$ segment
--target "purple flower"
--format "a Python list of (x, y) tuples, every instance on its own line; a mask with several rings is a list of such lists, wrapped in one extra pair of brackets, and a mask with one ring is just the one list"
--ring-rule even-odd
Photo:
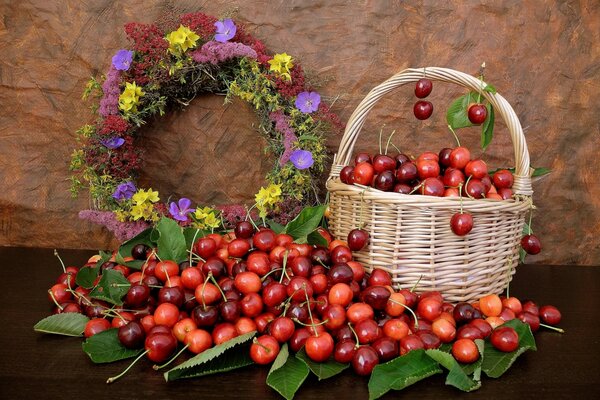
[(314, 161), (312, 157), (312, 152), (305, 150), (296, 150), (290, 155), (290, 160), (297, 169), (302, 170), (310, 168), (313, 165)]
[(130, 51), (122, 49), (115, 54), (112, 59), (112, 64), (116, 70), (127, 71), (130, 67), (133, 57), (133, 51)]
[(105, 139), (100, 141), (101, 144), (110, 149), (116, 149), (123, 145), (125, 142), (124, 138), (114, 137), (113, 138)]
[(103, 98), (100, 100), (99, 113), (102, 117), (106, 117), (110, 115), (119, 115), (118, 100), (119, 102), (120, 89), (119, 85), (121, 72), (111, 65), (109, 72), (107, 74), (106, 79), (102, 86), (103, 92)]
[(234, 23), (231, 19), (224, 19), (226, 20), (214, 22), (214, 26), (216, 27), (215, 41), (222, 42), (226, 42), (234, 37), (236, 33), (236, 27)]
[(191, 204), (191, 200), (187, 198), (181, 198), (178, 203), (172, 202), (170, 204), (169, 212), (175, 220), (182, 221), (188, 221), (188, 216), (186, 215), (192, 212), (195, 212), (195, 209), (190, 208)]
[(137, 189), (136, 188), (133, 182), (129, 181), (118, 185), (116, 189), (112, 195), (113, 198), (120, 201), (126, 199), (130, 199), (135, 193)]
[(320, 95), (316, 92), (303, 92), (299, 93), (295, 102), (295, 107), (304, 113), (311, 113), (317, 110), (319, 106), (320, 102)]

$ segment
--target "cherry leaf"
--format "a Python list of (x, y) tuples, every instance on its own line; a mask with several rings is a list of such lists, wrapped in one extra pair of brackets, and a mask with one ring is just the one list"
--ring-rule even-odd
[(468, 117), (468, 109), (469, 103), (474, 102), (477, 96), (477, 93), (474, 92), (461, 96), (452, 102), (447, 111), (446, 116), (447, 122), (453, 129), (457, 129), (466, 127), (473, 126)]
[(369, 395), (369, 400), (379, 398), (390, 390), (401, 390), (421, 380), (438, 373), (442, 372), (437, 362), (428, 356), (423, 349), (417, 349), (410, 352), (403, 356), (398, 357), (386, 363), (382, 364), (376, 365), (372, 372), (368, 385)]
[(199, 239), (205, 237), (211, 232), (200, 229), (194, 228), (184, 228), (183, 230), (183, 234), (185, 238), (186, 249), (191, 249), (193, 244)]
[(83, 350), (90, 358), (95, 363), (108, 363), (137, 356), (144, 350), (142, 349), (128, 349), (122, 345), (118, 338), (118, 328), (112, 328), (94, 335), (85, 340), (82, 345)]
[(481, 381), (476, 381), (468, 377), (467, 373), (462, 369), (460, 365), (452, 355), (443, 351), (435, 349), (426, 350), (426, 354), (434, 360), (436, 361), (449, 371), (449, 373), (446, 379), (446, 385), (450, 385), (466, 392), (469, 392), (477, 389), (481, 387)]
[(274, 389), (286, 399), (291, 400), (304, 381), (308, 376), (310, 372), (309, 368), (303, 360), (289, 355), (287, 343), (282, 345), (280, 351), (269, 372), (267, 378), (267, 385)]
[(89, 320), (88, 316), (78, 313), (62, 313), (53, 315), (52, 315), (41, 320), (34, 325), (34, 331), (44, 333), (54, 334), (79, 337), (83, 336), (85, 326)]
[(349, 364), (344, 364), (337, 362), (333, 360), (329, 360), (324, 362), (316, 362), (310, 359), (307, 355), (304, 349), (295, 354), (297, 358), (301, 359), (318, 378), (320, 380), (327, 379), (336, 375), (340, 373), (349, 367)]
[(507, 353), (498, 350), (487, 340), (484, 349), (485, 357), (482, 364), (482, 369), (488, 377), (497, 378), (507, 371), (517, 358), (527, 350), (531, 350), (536, 351), (537, 349), (534, 338), (531, 332), (529, 325), (517, 319), (513, 319), (504, 323), (502, 326), (508, 326), (514, 328), (519, 337), (519, 346), (515, 351)]
[(296, 218), (288, 223), (285, 228), (284, 232), (290, 235), (295, 239), (306, 237), (308, 235), (318, 228), (327, 206), (325, 205), (319, 205), (321, 206), (308, 207), (304, 208)]
[(206, 350), (164, 373), (164, 377), (166, 381), (172, 381), (178, 379), (195, 377), (233, 370), (253, 364), (253, 362), (249, 355), (250, 342), (257, 332), (253, 331), (237, 337)]
[(157, 243), (157, 249), (158, 257), (162, 260), (171, 260), (178, 263), (187, 259), (187, 251), (186, 240), (181, 227), (172, 219), (164, 217), (160, 219), (156, 226), (159, 236)]
[(487, 112), (487, 117), (485, 121), (482, 126), (481, 141), (481, 146), (484, 151), (491, 142), (493, 138), (493, 133), (495, 117), (494, 110), (491, 104), (486, 104)]
[(123, 303), (122, 299), (126, 294), (130, 288), (131, 284), (120, 271), (108, 269), (102, 273), (101, 278), (97, 285), (92, 290), (89, 294), (90, 297), (101, 300), (117, 305), (122, 305)]
[(76, 279), (76, 284), (87, 289), (91, 289), (94, 285), (94, 283), (99, 273), (100, 267), (83, 267), (77, 272)]

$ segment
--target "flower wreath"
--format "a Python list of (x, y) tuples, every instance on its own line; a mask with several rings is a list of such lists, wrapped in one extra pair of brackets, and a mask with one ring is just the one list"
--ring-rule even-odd
[[(134, 144), (140, 128), (150, 116), (165, 114), (168, 106), (176, 103), (186, 105), (199, 93), (223, 93), (227, 103), (234, 95), (254, 106), (260, 125), (259, 131), (267, 140), (267, 152), (275, 156), (277, 161), (266, 177), (269, 184), (258, 192), (255, 205), (261, 217), (278, 215), (283, 223), (294, 217), (304, 205), (317, 202), (317, 179), (323, 173), (327, 155), (324, 136), (331, 130), (340, 131), (343, 127), (338, 118), (312, 89), (305, 77), (301, 66), (286, 52), (270, 56), (264, 44), (247, 33), (231, 19), (220, 20), (202, 13), (190, 13), (180, 17), (178, 23), (163, 28), (153, 24), (126, 23), (125, 31), (132, 43), (132, 50), (119, 50), (114, 56), (108, 73), (101, 81), (91, 78), (84, 93), (84, 100), (94, 93), (99, 101), (93, 108), (97, 115), (96, 123), (85, 125), (77, 131), (80, 147), (73, 152), (70, 167), (74, 174), (71, 178), (71, 192), (75, 197), (83, 187), (88, 186), (94, 209), (102, 211), (83, 210), (79, 216), (105, 224), (121, 239), (132, 236), (163, 216), (171, 217), (184, 225), (215, 228), (221, 221), (214, 210), (192, 206), (192, 201), (184, 197), (177, 202), (161, 203), (158, 191), (138, 187), (135, 180), (141, 165), (141, 153)], [(223, 207), (221, 217), (230, 222), (245, 216), (245, 209)], [(119, 233), (107, 225), (111, 222), (135, 227), (132, 232)]]

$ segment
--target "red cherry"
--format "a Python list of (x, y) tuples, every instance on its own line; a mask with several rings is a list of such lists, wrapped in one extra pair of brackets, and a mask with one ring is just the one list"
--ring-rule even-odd
[(467, 213), (456, 213), (451, 217), (450, 225), (452, 232), (459, 236), (464, 236), (468, 234), (472, 230), (473, 226), (473, 218), (471, 214)]
[(156, 363), (162, 362), (168, 359), (175, 350), (177, 346), (177, 339), (170, 333), (157, 333), (151, 334), (146, 338), (144, 347), (147, 351), (147, 357), (152, 361)]
[(404, 162), (396, 171), (396, 177), (397, 181), (403, 183), (407, 183), (412, 181), (418, 177), (418, 171), (417, 167), (414, 163), (410, 162)]
[(394, 171), (387, 170), (376, 176), (374, 180), (373, 185), (376, 189), (384, 191), (390, 191), (394, 188), (395, 180)]
[(278, 341), (273, 337), (269, 335), (264, 335), (255, 339), (250, 349), (250, 356), (255, 363), (263, 365), (272, 363), (279, 353), (280, 347)]
[(421, 78), (416, 82), (415, 89), (415, 96), (419, 98), (425, 98), (431, 93), (433, 85), (431, 80), (425, 78)]
[(514, 176), (509, 170), (503, 169), (495, 172), (493, 176), (493, 181), (494, 185), (497, 189), (508, 188), (512, 187), (514, 180)]
[(362, 229), (354, 229), (349, 232), (347, 239), (348, 245), (351, 251), (359, 251), (363, 249), (366, 245), (369, 239), (369, 235), (368, 232)]
[(480, 179), (473, 178), (468, 181), (465, 187), (465, 191), (468, 196), (475, 199), (480, 199), (485, 197), (485, 186)]
[(363, 152), (357, 154), (354, 161), (355, 161), (355, 165), (357, 165), (364, 162), (371, 163), (372, 161), (370, 154)]
[(380, 174), (385, 171), (393, 171), (396, 167), (396, 160), (389, 156), (383, 154), (379, 154), (374, 157), (372, 164), (377, 174)]
[(355, 351), (354, 357), (352, 361), (352, 365), (354, 370), (357, 374), (362, 376), (366, 376), (370, 375), (373, 369), (379, 362), (379, 357), (376, 351), (370, 346), (361, 346)]
[(535, 255), (541, 252), (541, 243), (538, 237), (532, 234), (529, 235), (525, 235), (521, 240), (521, 246), (528, 254)]
[(444, 194), (444, 184), (439, 178), (435, 177), (431, 177), (426, 179), (422, 182), (421, 190), (420, 191), (422, 195), (442, 197)]
[(354, 183), (354, 179), (353, 175), (354, 171), (354, 167), (350, 166), (346, 166), (341, 170), (340, 175), (340, 179), (342, 183), (348, 184), (352, 184)]
[(521, 321), (528, 324), (530, 327), (531, 331), (535, 333), (535, 332), (539, 330), (540, 324), (540, 319), (538, 315), (530, 313), (531, 312), (522, 312), (517, 315), (517, 318)]
[(460, 184), (464, 185), (465, 181), (465, 176), (463, 172), (459, 169), (453, 168), (451, 167), (446, 169), (445, 174), (444, 172), (443, 182), (445, 186), (453, 188), (457, 188)]
[(366, 162), (362, 162), (355, 166), (353, 174), (354, 182), (361, 185), (370, 186), (373, 180), (375, 170), (371, 164)]
[(493, 331), (490, 337), (490, 341), (493, 346), (497, 349), (504, 352), (510, 352), (514, 351), (518, 348), (519, 344), (519, 338), (517, 332), (513, 328), (504, 326), (500, 326)]
[(84, 337), (88, 338), (94, 335), (111, 328), (111, 323), (107, 319), (101, 318), (93, 318), (86, 323), (84, 331)]
[(434, 160), (428, 159), (423, 160), (417, 160), (417, 167), (418, 175), (421, 180), (432, 177), (438, 177), (440, 173), (440, 166), (438, 162)]
[(450, 166), (454, 168), (461, 169), (465, 168), (471, 157), (470, 152), (466, 147), (461, 146), (453, 149), (450, 155)]
[(561, 322), (562, 316), (559, 310), (555, 307), (551, 305), (545, 305), (539, 308), (539, 316), (542, 321), (547, 324), (552, 325), (556, 325)]
[(307, 339), (305, 345), (305, 350), (308, 357), (312, 360), (316, 362), (323, 362), (327, 360), (332, 354), (334, 349), (334, 341), (331, 335), (327, 332), (322, 332), (316, 336), (312, 336)]
[(479, 351), (474, 341), (470, 339), (461, 338), (457, 340), (452, 347), (452, 354), (456, 360), (462, 363), (473, 363), (479, 359)]
[(465, 174), (468, 176), (472, 176), (473, 178), (482, 179), (487, 176), (488, 170), (487, 166), (484, 160), (479, 159), (469, 161), (465, 167)]
[(486, 120), (487, 116), (487, 111), (486, 107), (482, 104), (474, 104), (469, 107), (468, 112), (468, 117), (471, 123), (477, 125), (482, 124)]
[(438, 156), (438, 160), (441, 166), (445, 167), (449, 167), (450, 165), (450, 155), (453, 149), (449, 148), (444, 148), (439, 152)]
[(415, 103), (413, 110), (415, 117), (420, 120), (425, 120), (429, 118), (432, 114), (433, 112), (433, 105), (432, 103), (428, 101), (424, 101), (420, 100)]
[(498, 189), (498, 194), (501, 196), (502, 200), (508, 200), (512, 198), (513, 194), (512, 190), (509, 188), (502, 188)]

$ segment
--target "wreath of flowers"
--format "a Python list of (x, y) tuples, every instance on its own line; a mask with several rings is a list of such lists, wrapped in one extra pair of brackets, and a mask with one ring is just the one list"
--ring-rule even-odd
[[(138, 187), (136, 179), (142, 163), (141, 152), (135, 145), (141, 127), (150, 117), (165, 114), (172, 105), (187, 105), (199, 93), (224, 93), (226, 103), (236, 96), (252, 105), (259, 120), (259, 131), (267, 142), (266, 152), (277, 158), (274, 167), (266, 176), (268, 184), (257, 193), (255, 206), (261, 217), (274, 216), (283, 224), (294, 217), (304, 206), (318, 201), (318, 179), (324, 170), (327, 154), (324, 137), (328, 132), (344, 129), (340, 121), (306, 80), (302, 67), (287, 52), (270, 55), (263, 43), (249, 34), (231, 19), (220, 20), (202, 13), (189, 13), (166, 25), (127, 23), (124, 30), (132, 43), (131, 49), (120, 49), (112, 58), (111, 67), (104, 78), (90, 80), (84, 93), (84, 100), (93, 94), (99, 101), (92, 107), (97, 116), (95, 123), (85, 125), (77, 131), (80, 147), (73, 152), (70, 167), (74, 174), (71, 178), (71, 192), (75, 197), (83, 187), (88, 187), (94, 209), (80, 212), (81, 217), (105, 224), (121, 239), (132, 236), (163, 216), (171, 217), (184, 225), (213, 228), (224, 222), (232, 223), (247, 215), (247, 209), (239, 206), (226, 206), (217, 211), (203, 207), (192, 208), (192, 201), (186, 198), (164, 203), (156, 190)], [(129, 232), (118, 232), (117, 224), (127, 225)]]

